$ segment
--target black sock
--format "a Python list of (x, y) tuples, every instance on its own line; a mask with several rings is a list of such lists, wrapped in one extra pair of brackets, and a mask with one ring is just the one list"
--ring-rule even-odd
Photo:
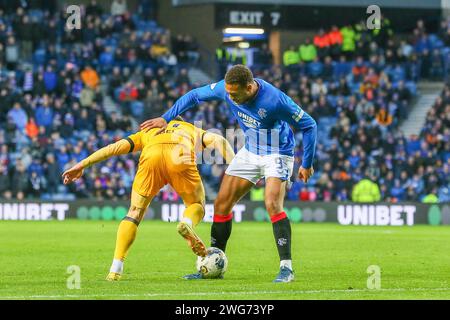
[(225, 252), (227, 242), (230, 236), (232, 228), (232, 213), (226, 216), (222, 216), (214, 215), (214, 221), (211, 228), (211, 246), (216, 247), (220, 249)]
[[(291, 227), (290, 222), (285, 213), (283, 212), (273, 217), (272, 217), (273, 232), (280, 259), (280, 260), (291, 260)], [(280, 218), (282, 219), (273, 219), (276, 217)]]

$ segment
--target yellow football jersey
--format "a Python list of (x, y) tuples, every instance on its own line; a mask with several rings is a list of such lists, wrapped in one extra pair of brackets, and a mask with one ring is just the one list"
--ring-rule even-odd
[(196, 127), (189, 123), (181, 121), (171, 121), (161, 134), (159, 128), (149, 130), (148, 132), (141, 131), (129, 136), (127, 139), (131, 145), (131, 151), (142, 151), (139, 161), (139, 165), (132, 188), (141, 195), (148, 196), (157, 194), (161, 188), (168, 183), (172, 185), (177, 192), (182, 196), (185, 201), (189, 198), (195, 195), (195, 199), (204, 197), (203, 187), (200, 176), (197, 169), (195, 155), (197, 148), (202, 147), (202, 139), (205, 131)]

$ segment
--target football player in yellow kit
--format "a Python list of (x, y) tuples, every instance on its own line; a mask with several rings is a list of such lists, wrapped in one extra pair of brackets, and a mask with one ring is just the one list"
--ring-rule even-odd
[(141, 151), (138, 169), (133, 182), (131, 197), (131, 204), (127, 215), (121, 222), (118, 229), (114, 258), (107, 279), (111, 281), (119, 280), (123, 272), (123, 264), (129, 249), (136, 236), (138, 226), (153, 198), (165, 184), (170, 184), (182, 199), (186, 207), (182, 220), (177, 226), (178, 233), (187, 240), (188, 244), (197, 256), (206, 256), (206, 246), (193, 229), (201, 221), (204, 215), (205, 194), (203, 185), (196, 164), (196, 151), (206, 148), (215, 148), (229, 164), (234, 156), (234, 151), (226, 139), (219, 135), (202, 130), (189, 123), (178, 120), (172, 120), (164, 130), (158, 128), (147, 131), (140, 131), (105, 147), (95, 152), (91, 155), (63, 173), (63, 183), (67, 184), (77, 180), (82, 176), (83, 170), (110, 157)]

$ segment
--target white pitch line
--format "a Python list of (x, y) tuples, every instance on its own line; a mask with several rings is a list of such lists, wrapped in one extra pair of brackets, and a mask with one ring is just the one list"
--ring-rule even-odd
[(429, 291), (450, 291), (450, 288), (388, 288), (384, 289), (340, 289), (318, 290), (303, 290), (287, 291), (289, 290), (281, 291), (249, 291), (213, 292), (203, 292), (181, 293), (153, 293), (131, 294), (99, 294), (77, 295), (41, 295), (19, 296), (0, 296), (0, 299), (47, 299), (70, 298), (83, 298), (106, 297), (153, 297), (190, 296), (224, 295), (235, 295), (278, 294), (290, 294), (294, 295), (301, 294), (328, 293), (334, 293), (373, 292), (373, 293), (380, 292), (386, 292)]

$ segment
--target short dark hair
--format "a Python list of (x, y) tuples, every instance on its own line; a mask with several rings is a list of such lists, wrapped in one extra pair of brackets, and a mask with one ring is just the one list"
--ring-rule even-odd
[(232, 85), (236, 84), (242, 87), (246, 86), (254, 81), (252, 71), (247, 67), (243, 65), (239, 64), (233, 66), (229, 69), (225, 75), (225, 83), (228, 84), (232, 84)]

